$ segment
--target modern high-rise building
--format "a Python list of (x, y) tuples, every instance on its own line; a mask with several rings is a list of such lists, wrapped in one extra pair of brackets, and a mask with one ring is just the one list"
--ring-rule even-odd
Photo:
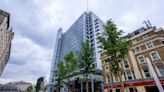
[(10, 55), (11, 43), (12, 38), (13, 40), (14, 33), (12, 32), (12, 28), (11, 30), (9, 23), (10, 25), (10, 14), (2, 10), (0, 10), (0, 77), (9, 59)]
[(51, 69), (50, 80), (49, 80), (51, 85), (55, 84), (55, 73), (57, 70), (57, 64), (60, 60), (64, 59), (65, 56), (70, 52), (77, 53), (81, 48), (81, 44), (86, 41), (89, 41), (89, 43), (94, 49), (94, 54), (95, 64), (97, 68), (101, 70), (102, 69), (101, 65), (100, 56), (101, 49), (100, 47), (100, 43), (98, 39), (96, 38), (99, 36), (104, 32), (104, 28), (103, 25), (104, 25), (103, 21), (92, 12), (91, 11), (87, 11), (83, 13), (72, 25), (65, 33), (63, 33), (61, 28), (58, 30), (55, 47), (54, 49), (54, 53), (52, 63)]
[[(121, 77), (123, 81), (124, 87), (124, 91), (127, 92), (164, 92), (158, 90), (157, 85), (162, 84), (164, 88), (164, 30), (161, 28), (152, 27), (149, 21), (147, 22), (145, 22), (147, 26), (146, 27), (142, 27), (133, 32), (126, 36), (130, 36), (132, 41), (132, 45), (128, 54), (126, 58), (121, 61), (119, 65), (122, 70), (122, 75)], [(104, 92), (121, 92), (120, 88), (121, 88), (119, 76), (113, 74), (110, 70), (109, 63), (105, 61), (110, 57), (103, 53), (103, 51), (101, 55), (103, 71), (104, 85)], [(155, 81), (156, 81), (159, 80), (159, 81), (156, 85)], [(157, 79), (156, 77), (157, 75)]]

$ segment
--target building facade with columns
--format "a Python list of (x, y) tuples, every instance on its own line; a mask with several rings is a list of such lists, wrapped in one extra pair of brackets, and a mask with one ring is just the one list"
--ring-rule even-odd
[(0, 77), (8, 61), (10, 56), (11, 42), (13, 38), (14, 34), (12, 31), (12, 29), (10, 27), (10, 14), (2, 10), (0, 10)]
[[(154, 75), (157, 76), (160, 81), (160, 82), (164, 87), (164, 30), (161, 28), (152, 27), (149, 21), (147, 22), (146, 23), (146, 27), (143, 27), (127, 35), (130, 36), (132, 41), (132, 47), (131, 47), (129, 52), (125, 59), (121, 61), (120, 66), (121, 69), (123, 70), (122, 79), (124, 83), (124, 88), (125, 92), (159, 92), (155, 82), (154, 79)], [(120, 80), (118, 76), (113, 75), (110, 71), (108, 63), (106, 61), (108, 58), (109, 57), (102, 52), (101, 56), (103, 72), (104, 85), (104, 91), (107, 92), (121, 92), (120, 90), (121, 86), (119, 80)], [(150, 71), (150, 67), (153, 67), (153, 71)], [(149, 66), (148, 63), (148, 59), (151, 63)]]

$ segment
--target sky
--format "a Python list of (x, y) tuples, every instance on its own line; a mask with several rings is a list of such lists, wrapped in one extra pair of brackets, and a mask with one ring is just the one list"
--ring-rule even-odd
[[(55, 44), (55, 39), (57, 31), (61, 26), (65, 32), (73, 23), (83, 12), (87, 10), (87, 5), (86, 0), (0, 0), (0, 8), (10, 13), (10, 25), (13, 29), (14, 34), (14, 38), (12, 41), (11, 54), (10, 59), (4, 70), (3, 74), (0, 78), (0, 83), (4, 84), (10, 81), (18, 81), (22, 80), (33, 83), (36, 83), (37, 79), (42, 76), (48, 80), (52, 57), (54, 44)], [(164, 0), (88, 0), (88, 9), (93, 12), (105, 22), (110, 19), (112, 19), (118, 27), (120, 29), (124, 30), (125, 34), (132, 32), (137, 29), (143, 26), (143, 21), (150, 20), (151, 24), (158, 27), (164, 27), (164, 12), (163, 14), (164, 6)]]

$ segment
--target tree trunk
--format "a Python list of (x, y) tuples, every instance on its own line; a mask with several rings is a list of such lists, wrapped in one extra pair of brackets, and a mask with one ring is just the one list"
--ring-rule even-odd
[(86, 92), (88, 92), (88, 77), (86, 80)]
[(56, 92), (59, 92), (59, 87), (57, 85), (56, 90)]
[(67, 84), (68, 86), (68, 92), (69, 92), (69, 84)]
[(70, 84), (69, 86), (70, 81), (68, 77), (68, 81), (67, 79), (68, 83), (67, 84), (68, 88), (68, 92), (69, 92), (70, 88)]
[(114, 81), (112, 72), (110, 72), (111, 80), (112, 86), (114, 82)]
[(121, 88), (121, 92), (124, 92), (124, 84), (122, 80), (121, 73), (119, 71), (119, 76)]

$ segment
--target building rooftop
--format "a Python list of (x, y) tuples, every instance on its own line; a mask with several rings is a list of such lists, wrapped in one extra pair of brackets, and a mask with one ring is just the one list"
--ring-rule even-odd
[(152, 26), (149, 20), (142, 22), (147, 26), (145, 27), (141, 27), (131, 33), (128, 34), (124, 37), (133, 37), (144, 32), (149, 30), (150, 29), (154, 29), (155, 31), (156, 27), (157, 26)]

